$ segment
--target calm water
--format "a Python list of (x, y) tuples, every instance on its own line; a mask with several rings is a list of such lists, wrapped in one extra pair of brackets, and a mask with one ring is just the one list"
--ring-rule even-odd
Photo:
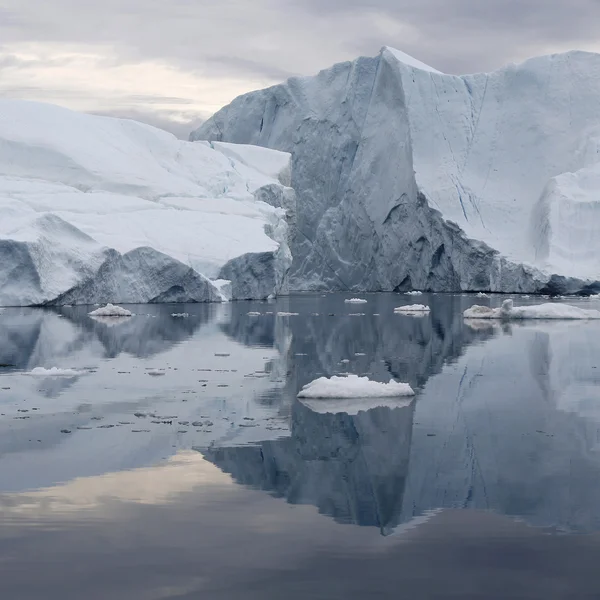
[[(90, 319), (84, 306), (59, 310), (7, 309), (0, 312), (0, 592), (1, 600), (324, 599), (401, 598), (600, 598), (600, 322), (543, 322), (506, 326), (462, 320), (462, 310), (475, 303), (500, 304), (501, 298), (482, 300), (472, 296), (428, 295), (417, 297), (366, 294), (367, 305), (345, 305), (343, 295), (299, 296), (272, 303), (133, 307), (137, 316), (124, 321)], [(320, 375), (363, 373), (374, 379), (407, 381), (418, 391), (414, 401), (350, 414), (314, 409), (295, 400), (300, 387)], [(395, 305), (428, 302), (432, 315), (420, 318), (392, 314)], [(70, 377), (29, 376), (34, 367), (75, 369)], [(600, 308), (596, 300), (569, 300), (578, 305)]]

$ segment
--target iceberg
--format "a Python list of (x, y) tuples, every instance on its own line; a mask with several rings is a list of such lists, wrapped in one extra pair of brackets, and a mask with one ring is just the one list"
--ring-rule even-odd
[(600, 113), (596, 110), (600, 87), (600, 54), (573, 52), (536, 58), (489, 73), (458, 76), (444, 74), (395, 49), (384, 47), (378, 56), (337, 64), (313, 77), (295, 77), (282, 84), (240, 96), (193, 132), (190, 139), (246, 143), (292, 153), (291, 184), (298, 196), (291, 280), (293, 290), (407, 291), (411, 290), (559, 294), (600, 292), (600, 235)]
[(492, 308), (485, 306), (475, 305), (463, 312), (466, 319), (523, 320), (583, 320), (600, 319), (600, 310), (584, 309), (571, 305), (559, 303), (549, 303), (537, 305), (515, 307), (512, 299), (506, 299), (500, 308)]
[(224, 143), (187, 143), (164, 131), (134, 121), (81, 114), (52, 105), (0, 99), (0, 306), (22, 305), (171, 302), (214, 302), (232, 299), (262, 299), (287, 292), (291, 256), (288, 242), (295, 224), (295, 195), (290, 186), (290, 155), (278, 151)]
[(305, 399), (350, 399), (373, 398), (383, 398), (409, 396), (413, 396), (414, 392), (409, 384), (392, 381), (388, 383), (382, 383), (371, 380), (367, 377), (360, 377), (356, 375), (334, 376), (330, 378), (322, 377), (306, 384), (298, 394), (298, 398)]

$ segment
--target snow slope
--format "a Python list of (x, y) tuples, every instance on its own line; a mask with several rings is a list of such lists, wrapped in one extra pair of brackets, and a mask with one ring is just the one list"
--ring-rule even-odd
[(302, 289), (403, 290), (532, 292), (586, 290), (600, 279), (597, 230), (600, 226), (600, 113), (595, 109), (600, 90), (600, 55), (578, 52), (537, 58), (490, 73), (461, 76), (445, 75), (396, 50), (384, 47), (379, 55), (332, 66), (314, 77), (292, 78), (286, 83), (239, 97), (194, 132), (191, 138), (250, 143), (293, 152), (292, 184), (299, 197), (292, 286)]
[[(226, 266), (234, 297), (263, 297), (286, 290), (286, 275), (290, 261), (287, 221), (292, 218), (295, 201), (293, 191), (286, 185), (290, 178), (289, 155), (265, 149), (219, 144), (181, 142), (167, 132), (132, 121), (78, 114), (59, 107), (31, 102), (0, 100), (0, 122), (0, 305), (21, 305), (47, 303), (69, 293), (71, 302), (135, 302), (156, 301), (160, 298), (203, 301), (221, 299), (220, 291), (206, 279), (217, 278)], [(111, 272), (112, 282), (102, 279), (103, 298), (95, 298), (95, 284), (103, 264)], [(262, 280), (253, 279), (240, 270), (260, 264)], [(118, 262), (135, 262), (137, 273), (125, 274)], [(136, 291), (123, 295), (132, 282), (139, 284)]]

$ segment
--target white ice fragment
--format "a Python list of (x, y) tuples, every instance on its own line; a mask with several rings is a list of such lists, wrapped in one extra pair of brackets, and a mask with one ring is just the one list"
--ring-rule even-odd
[(366, 299), (354, 298), (350, 298), (352, 299), (347, 299), (346, 298), (345, 303), (354, 304), (366, 304), (368, 301)]
[(299, 316), (299, 313), (285, 312), (277, 312), (277, 316), (282, 316), (286, 317), (293, 316)]
[(356, 375), (349, 375), (345, 377), (338, 377), (334, 376), (330, 378), (322, 377), (304, 386), (298, 395), (299, 398), (325, 399), (329, 398), (344, 399), (373, 398), (413, 396), (414, 392), (409, 384), (392, 381), (385, 383), (373, 381), (366, 377), (360, 377)]
[(430, 312), (431, 309), (428, 306), (420, 304), (413, 304), (415, 305), (410, 305), (398, 307), (394, 309), (395, 314), (414, 315), (424, 315)]
[(419, 291), (408, 291), (410, 292), (406, 292), (405, 295), (414, 296), (419, 296), (423, 294), (423, 292)]
[(489, 298), (491, 297), (487, 294), (483, 292), (479, 292), (477, 295), (478, 298)]
[(190, 314), (186, 313), (171, 313), (171, 317), (176, 318), (188, 318)]
[(464, 317), (468, 319), (486, 319), (509, 320), (538, 319), (536, 320), (577, 320), (600, 319), (600, 311), (595, 310), (583, 309), (571, 305), (559, 303), (549, 303), (538, 305), (514, 307), (514, 303), (512, 299), (506, 299), (500, 308), (493, 308), (476, 305), (468, 309), (464, 313)]
[(247, 316), (254, 317), (262, 316), (260, 312), (254, 312), (252, 311), (247, 313)]
[(55, 367), (48, 369), (41, 367), (36, 367), (30, 372), (24, 374), (39, 377), (76, 377), (81, 375), (81, 372), (73, 369), (62, 369)]
[(105, 317), (129, 317), (133, 316), (133, 313), (125, 308), (108, 303), (106, 306), (97, 309), (89, 313), (90, 316)]

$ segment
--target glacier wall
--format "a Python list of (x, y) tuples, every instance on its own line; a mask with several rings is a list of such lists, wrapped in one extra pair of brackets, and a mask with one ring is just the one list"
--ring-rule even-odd
[[(0, 306), (113, 302), (203, 302), (224, 300), (221, 290), (230, 289), (232, 299), (257, 299), (287, 292), (291, 255), (288, 243), (295, 221), (295, 196), (290, 184), (290, 155), (278, 151), (227, 144), (190, 144), (158, 129), (132, 121), (79, 114), (54, 106), (30, 102), (0, 100)], [(215, 282), (226, 273), (232, 285)]]
[(292, 185), (298, 196), (291, 285), (295, 289), (401, 290), (411, 288), (435, 291), (478, 290), (506, 292), (579, 291), (594, 289), (600, 277), (600, 266), (595, 259), (600, 219), (596, 180), (600, 178), (600, 115), (595, 108), (600, 91), (600, 55), (577, 52), (538, 58), (491, 73), (462, 76), (444, 75), (391, 48), (383, 48), (379, 56), (335, 65), (314, 77), (292, 78), (286, 83), (239, 97), (192, 133), (191, 140), (219, 140), (260, 145), (293, 153)]

